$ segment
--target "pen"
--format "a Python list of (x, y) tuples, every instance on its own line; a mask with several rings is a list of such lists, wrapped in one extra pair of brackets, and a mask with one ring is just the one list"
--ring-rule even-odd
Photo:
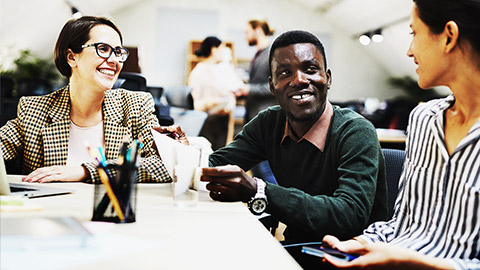
[(97, 169), (98, 173), (103, 185), (104, 185), (106, 192), (112, 203), (114, 209), (121, 221), (124, 221), (125, 219), (124, 215), (117, 199), (108, 180), (108, 176), (107, 175), (103, 169)]

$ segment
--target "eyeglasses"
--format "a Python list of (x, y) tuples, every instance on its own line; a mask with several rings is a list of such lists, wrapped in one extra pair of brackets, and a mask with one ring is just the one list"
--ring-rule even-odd
[(125, 48), (118, 46), (114, 48), (110, 45), (105, 43), (92, 43), (94, 44), (83, 45), (81, 46), (82, 50), (83, 48), (92, 47), (94, 46), (96, 50), (97, 55), (102, 58), (107, 59), (109, 59), (113, 52), (118, 59), (118, 61), (122, 63), (126, 61), (129, 55), (129, 51)]

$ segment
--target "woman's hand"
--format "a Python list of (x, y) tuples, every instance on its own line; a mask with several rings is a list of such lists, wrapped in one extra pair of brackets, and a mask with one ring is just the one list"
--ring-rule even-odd
[(341, 241), (337, 238), (335, 236), (327, 235), (323, 238), (323, 244), (328, 246), (331, 248), (340, 250), (348, 253), (349, 252), (360, 249), (364, 246), (364, 243), (358, 241), (353, 239), (345, 241)]
[(65, 166), (52, 166), (46, 167), (39, 168), (32, 172), (28, 175), (22, 178), (22, 181), (27, 182), (36, 182), (43, 183), (56, 181), (67, 182), (72, 182), (81, 181), (87, 178), (89, 174), (87, 170), (82, 166), (69, 167)]
[(173, 125), (171, 126), (170, 126), (153, 127), (153, 129), (168, 136), (181, 143), (189, 146), (189, 142), (184, 131), (182, 130), (180, 126)]
[(386, 243), (367, 243), (363, 244), (356, 240), (340, 241), (335, 237), (331, 236), (325, 236), (324, 243), (343, 252), (359, 255), (361, 256), (349, 262), (343, 261), (329, 255), (325, 255), (324, 259), (333, 265), (338, 268), (357, 268), (380, 269), (407, 269), (411, 270), (416, 269), (453, 269), (448, 263), (440, 259), (418, 253), (416, 251)]

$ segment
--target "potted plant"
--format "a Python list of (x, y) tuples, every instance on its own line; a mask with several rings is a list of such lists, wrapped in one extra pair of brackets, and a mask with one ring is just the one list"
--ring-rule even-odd
[(38, 95), (45, 94), (52, 91), (52, 87), (57, 84), (57, 82), (61, 76), (57, 70), (52, 60), (48, 60), (40, 58), (32, 53), (30, 50), (21, 50), (18, 57), (13, 60), (13, 69), (5, 70), (0, 71), (0, 75), (12, 78), (15, 81), (13, 91), (5, 93), (7, 97), (18, 97), (24, 95)]

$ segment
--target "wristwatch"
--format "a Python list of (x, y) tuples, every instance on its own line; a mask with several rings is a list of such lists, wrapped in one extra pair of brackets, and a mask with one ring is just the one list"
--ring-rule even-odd
[(261, 179), (254, 177), (254, 180), (256, 180), (257, 186), (257, 191), (254, 197), (252, 197), (248, 203), (248, 206), (251, 212), (256, 215), (259, 215), (265, 212), (266, 208), (268, 204), (267, 198), (265, 193), (266, 183)]

